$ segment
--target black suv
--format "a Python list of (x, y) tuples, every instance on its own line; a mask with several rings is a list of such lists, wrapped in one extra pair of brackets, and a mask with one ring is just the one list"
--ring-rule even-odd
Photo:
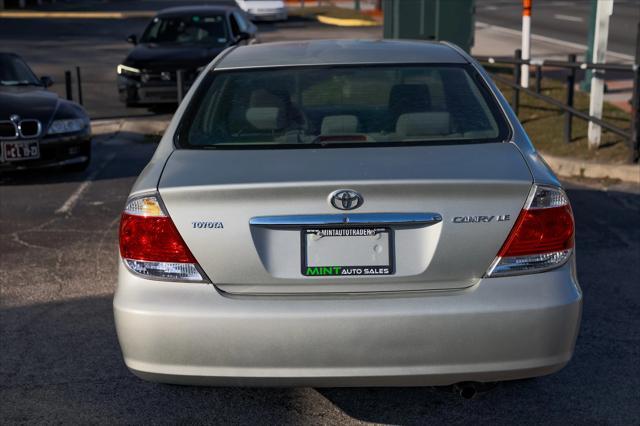
[(243, 11), (236, 7), (222, 6), (191, 6), (166, 9), (161, 11), (152, 19), (139, 40), (132, 34), (127, 40), (136, 46), (117, 68), (120, 99), (128, 106), (149, 105), (176, 103), (178, 99), (177, 78), (177, 71), (182, 71), (183, 90), (186, 90), (204, 67), (227, 47), (240, 44), (250, 44), (256, 41), (257, 28)]

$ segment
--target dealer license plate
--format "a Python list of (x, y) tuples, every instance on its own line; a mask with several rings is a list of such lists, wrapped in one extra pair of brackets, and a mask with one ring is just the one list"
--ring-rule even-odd
[(306, 276), (358, 276), (389, 275), (394, 273), (393, 262), (393, 235), (391, 230), (387, 228), (359, 228), (344, 227), (340, 228), (330, 228), (306, 229), (302, 231), (302, 274)]

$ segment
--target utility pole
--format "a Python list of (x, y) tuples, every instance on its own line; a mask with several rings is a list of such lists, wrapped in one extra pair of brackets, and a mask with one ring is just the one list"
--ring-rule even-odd
[[(597, 6), (598, 0), (590, 0), (591, 4), (590, 9), (588, 24), (588, 36), (587, 49), (585, 57), (585, 62), (590, 62), (593, 56), (594, 40)], [(591, 85), (590, 85), (593, 72), (592, 70), (586, 70), (585, 72), (583, 81), (581, 83), (581, 89), (586, 92), (590, 90)]]
[[(604, 63), (606, 59), (608, 37), (610, 17), (613, 12), (613, 0), (600, 0), (597, 5), (596, 20), (596, 24), (594, 36), (594, 47), (592, 59), (592, 63)], [(590, 106), (589, 115), (601, 119), (602, 117), (604, 90), (603, 70), (594, 70), (591, 81)], [(589, 122), (588, 129), (588, 144), (590, 149), (597, 149), (601, 143), (601, 136), (602, 130), (600, 126), (592, 122)]]
[[(531, 31), (531, 20), (532, 0), (522, 0), (523, 9), (522, 14), (522, 43), (521, 47), (522, 55), (522, 59), (526, 60), (530, 60)], [(520, 85), (525, 88), (529, 88), (529, 65), (524, 63), (521, 67), (521, 78)]]

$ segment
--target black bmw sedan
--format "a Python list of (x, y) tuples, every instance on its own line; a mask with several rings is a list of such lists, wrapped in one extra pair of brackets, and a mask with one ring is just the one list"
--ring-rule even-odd
[(91, 130), (89, 117), (79, 104), (63, 99), (47, 89), (53, 82), (49, 77), (38, 78), (25, 62), (17, 54), (0, 52), (0, 171), (40, 167), (63, 166), (67, 169), (78, 171), (83, 170), (89, 165), (91, 154)]
[(226, 48), (235, 45), (251, 44), (255, 42), (257, 28), (243, 11), (236, 7), (226, 6), (188, 6), (165, 9), (159, 12), (150, 22), (139, 40), (132, 34), (127, 40), (136, 45), (123, 62), (117, 66), (119, 98), (128, 106), (150, 106), (158, 104), (176, 103), (178, 99), (177, 80), (177, 70), (182, 71), (182, 79), (184, 91), (188, 88), (203, 68)]

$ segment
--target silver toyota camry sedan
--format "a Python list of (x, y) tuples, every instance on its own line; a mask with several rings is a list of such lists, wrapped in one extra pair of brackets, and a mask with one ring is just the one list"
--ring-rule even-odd
[(407, 41), (343, 41), (338, 40), (265, 44), (227, 49), (203, 71), (180, 106), (150, 162), (135, 183), (122, 214), (120, 229), (120, 268), (114, 307), (118, 337), (127, 367), (142, 379), (179, 384), (314, 386), (414, 386), (498, 381), (546, 375), (562, 368), (572, 356), (580, 322), (582, 297), (576, 276), (573, 214), (566, 194), (534, 147), (503, 96), (480, 65), (456, 46), (444, 43)]

